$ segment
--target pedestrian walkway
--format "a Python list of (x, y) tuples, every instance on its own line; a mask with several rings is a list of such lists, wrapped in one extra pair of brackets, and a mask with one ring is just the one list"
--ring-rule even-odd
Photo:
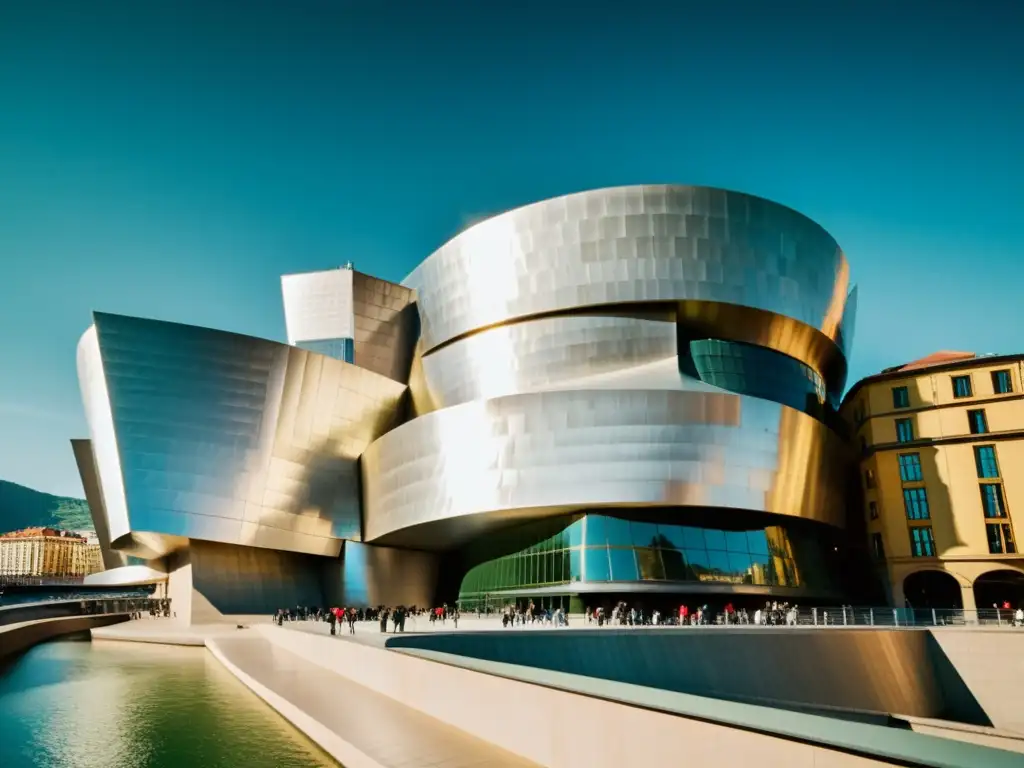
[[(349, 768), (355, 765), (412, 768), (443, 765), (447, 768), (474, 768), (531, 766), (535, 764), (433, 718), (269, 643), (253, 631), (242, 631), (232, 637), (209, 638), (206, 646), (245, 683), (254, 682), (250, 687), (289, 719), (305, 717), (307, 721), (297, 724), (325, 750)], [(306, 729), (309, 719), (319, 728)]]

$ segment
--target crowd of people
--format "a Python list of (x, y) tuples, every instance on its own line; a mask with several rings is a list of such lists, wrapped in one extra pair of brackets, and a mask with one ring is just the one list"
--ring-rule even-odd
[[(700, 626), (713, 625), (794, 626), (798, 624), (837, 625), (869, 622), (850, 606), (801, 610), (798, 605), (777, 601), (766, 602), (763, 606), (748, 606), (737, 608), (730, 602), (721, 607), (699, 604), (692, 606), (685, 604), (663, 611), (659, 608), (648, 610), (643, 606), (620, 601), (609, 607), (586, 608), (581, 619), (584, 624), (595, 626)], [(357, 623), (375, 623), (381, 633), (406, 631), (408, 621), (411, 630), (458, 628), (461, 615), (458, 606), (443, 605), (432, 608), (399, 605), (370, 608), (345, 607), (321, 608), (298, 607), (278, 609), (273, 618), (278, 625), (293, 621), (321, 621), (329, 623), (331, 635), (347, 630), (355, 635)], [(475, 612), (477, 619), (500, 617), (502, 628), (550, 627), (558, 628), (570, 626), (570, 614), (562, 607), (547, 607), (530, 602), (510, 603), (501, 608), (478, 608)], [(1024, 626), (1024, 610), (1011, 611), (1006, 603), (1002, 620), (1017, 626)], [(421, 620), (428, 622), (428, 627), (417, 626)]]
[(390, 626), (393, 633), (405, 632), (407, 619), (415, 625), (421, 617), (433, 624), (446, 625), (449, 620), (456, 629), (460, 616), (458, 608), (444, 605), (427, 609), (415, 606), (378, 606), (374, 608), (361, 608), (344, 606), (330, 608), (298, 606), (294, 608), (279, 608), (273, 616), (274, 623), (282, 627), (285, 622), (300, 621), (313, 621), (329, 623), (331, 635), (335, 635), (346, 626), (349, 634), (355, 634), (357, 623), (368, 622), (376, 624), (382, 634), (388, 632)]

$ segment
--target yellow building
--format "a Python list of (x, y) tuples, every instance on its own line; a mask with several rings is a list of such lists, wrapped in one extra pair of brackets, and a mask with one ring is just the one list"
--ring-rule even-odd
[(90, 541), (82, 536), (50, 528), (30, 528), (0, 535), (0, 582), (5, 577), (29, 577), (74, 578), (83, 577), (103, 569), (98, 541)]
[(864, 379), (855, 384), (844, 400), (841, 413), (851, 423), (861, 452), (860, 473), (869, 547), (890, 588), (894, 606), (920, 608), (962, 607), (966, 610), (1024, 605), (1024, 558), (1019, 554), (1016, 535), (1024, 525), (1024, 355), (982, 356), (960, 352), (940, 352)]

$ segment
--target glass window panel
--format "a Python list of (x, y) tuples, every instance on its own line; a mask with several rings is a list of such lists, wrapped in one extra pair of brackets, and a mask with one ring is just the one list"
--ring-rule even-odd
[(1003, 394), (1012, 392), (1012, 382), (1009, 370), (1001, 370), (992, 372), (993, 389), (996, 394)]
[(726, 551), (709, 550), (708, 553), (710, 567), (712, 571), (719, 571), (725, 573), (729, 572), (729, 555)]
[(583, 550), (577, 549), (568, 550), (569, 565), (570, 581), (578, 581), (582, 580), (582, 569), (581, 562)]
[(908, 389), (905, 385), (901, 387), (895, 387), (892, 389), (893, 403), (893, 408), (904, 408), (909, 407), (909, 396)]
[(1005, 502), (1001, 483), (986, 483), (980, 485), (983, 511), (985, 518), (998, 518), (1006, 516)]
[(638, 573), (636, 560), (633, 548), (611, 548), (608, 550), (611, 563), (611, 567), (612, 579), (616, 581), (634, 581), (638, 580)]
[(1005, 522), (1001, 527), (1003, 535), (1003, 539), (1005, 544), (1005, 552), (1008, 554), (1015, 554), (1016, 552), (1015, 542), (1013, 536), (1011, 525)]
[(895, 423), (897, 436), (897, 441), (901, 443), (910, 442), (914, 441), (914, 433), (912, 419), (897, 419)]
[(648, 547), (657, 546), (658, 529), (656, 524), (644, 522), (631, 521), (630, 525), (632, 537), (631, 543), (635, 546), (640, 547)]
[(930, 518), (930, 513), (926, 491), (924, 488), (904, 488), (903, 493), (906, 516), (908, 520), (922, 520)]
[(681, 531), (685, 549), (706, 549), (706, 543), (703, 529), (692, 527), (683, 527)]
[(975, 454), (977, 473), (979, 478), (986, 479), (999, 478), (999, 469), (996, 458), (995, 447), (991, 445), (975, 447)]
[(911, 554), (915, 557), (930, 557), (934, 556), (934, 543), (932, 535), (932, 530), (930, 526), (922, 526), (910, 528), (911, 548)]
[(726, 549), (731, 552), (748, 553), (747, 531), (727, 531), (724, 533), (726, 541)]
[(973, 434), (984, 434), (988, 432), (987, 421), (984, 409), (970, 410), (967, 413), (969, 424), (969, 431)]
[(704, 529), (707, 550), (718, 550), (725, 551), (727, 547), (725, 533), (717, 529)]
[(661, 557), (665, 573), (665, 579), (673, 581), (689, 581), (695, 579), (684, 558), (684, 553), (680, 550), (673, 549), (671, 550), (661, 550)]
[(585, 554), (586, 577), (588, 581), (611, 581), (611, 575), (607, 548), (603, 547), (596, 547), (583, 550)]
[(766, 534), (764, 530), (747, 531), (748, 549), (749, 553), (767, 555), (769, 552), (767, 538)]
[(586, 539), (584, 543), (587, 546), (602, 546), (607, 544), (606, 525), (607, 518), (605, 516), (592, 514), (586, 516), (585, 531), (585, 535)]
[(953, 389), (955, 398), (971, 397), (972, 391), (971, 379), (969, 375), (953, 376), (952, 379)]
[(660, 581), (665, 579), (665, 569), (662, 560), (661, 553), (658, 549), (644, 548), (638, 548), (636, 551), (636, 557), (640, 580), (649, 581), (655, 580)]
[(1003, 550), (999, 524), (987, 524), (986, 528), (989, 550), (990, 554), (1002, 554)]
[(900, 454), (898, 457), (901, 479), (902, 482), (916, 482), (922, 480), (922, 473), (919, 453), (911, 453), (909, 454)]
[(751, 566), (751, 556), (745, 553), (729, 552), (729, 569), (731, 573), (739, 577), (743, 577), (749, 581)]
[(566, 545), (572, 547), (582, 546), (582, 530), (583, 522), (582, 518), (572, 523), (565, 531), (566, 537)]
[(767, 554), (751, 554), (751, 558), (752, 583), (764, 585), (769, 583), (769, 575), (771, 559)]
[(570, 559), (570, 554), (568, 550), (562, 550), (559, 554), (560, 565), (559, 578), (560, 582), (567, 582), (571, 580)]
[(659, 546), (665, 548), (684, 549), (684, 543), (681, 526), (665, 525), (658, 524)]
[(620, 518), (608, 517), (605, 520), (605, 528), (609, 546), (632, 546), (632, 539), (629, 521)]
[(702, 549), (698, 550), (688, 549), (684, 551), (684, 556), (686, 561), (698, 576), (702, 573), (706, 573), (710, 567), (710, 562), (707, 551)]

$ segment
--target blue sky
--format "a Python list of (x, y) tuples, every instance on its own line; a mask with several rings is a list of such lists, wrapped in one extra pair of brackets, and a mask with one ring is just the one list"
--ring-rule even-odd
[(279, 274), (354, 262), (359, 269), (396, 281), (470, 219), (556, 194), (609, 185), (668, 182), (721, 186), (761, 195), (794, 207), (827, 227), (848, 254), (861, 295), (851, 374), (856, 378), (942, 348), (1008, 353), (1024, 351), (1020, 294), (1024, 279), (1024, 45), (1024, 5), (1013, 2), (785, 2), (667, 2), (371, 0), (147, 0), (2, 0), (0, 18), (0, 477), (61, 494), (81, 494), (68, 438), (87, 435), (76, 381), (75, 346), (94, 309), (181, 321), (284, 340)]

